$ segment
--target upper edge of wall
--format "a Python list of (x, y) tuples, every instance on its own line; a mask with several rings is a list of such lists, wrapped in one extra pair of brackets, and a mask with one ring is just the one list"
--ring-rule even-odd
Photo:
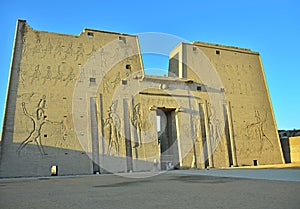
[(250, 50), (251, 49), (237, 47), (233, 46), (229, 46), (217, 44), (215, 44), (209, 43), (196, 41), (191, 43), (187, 43), (185, 44), (189, 44), (202, 47), (212, 48), (225, 50), (229, 51), (233, 51), (238, 52), (252, 54), (259, 55), (259, 52), (255, 52)]
[(108, 31), (93, 29), (88, 28), (84, 28), (82, 32), (81, 32), (77, 35), (61, 33), (57, 32), (53, 32), (38, 30), (33, 29), (28, 23), (27, 21), (22, 19), (18, 19), (18, 22), (22, 22), (24, 23), (30, 28), (34, 31), (36, 31), (45, 33), (49, 33), (61, 35), (66, 36), (79, 37), (81, 34), (89, 32), (102, 33), (112, 34), (122, 36), (126, 36), (137, 37), (137, 35), (121, 33)]
[(107, 31), (95, 29), (85, 28), (84, 29), (83, 33), (84, 32), (92, 32), (107, 33), (117, 35), (124, 36), (128, 36), (137, 37), (137, 35), (129, 34), (122, 33), (116, 32)]

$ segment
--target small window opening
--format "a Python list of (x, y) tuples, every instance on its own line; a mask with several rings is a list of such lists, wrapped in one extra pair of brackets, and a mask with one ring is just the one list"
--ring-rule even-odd
[(90, 37), (90, 39), (94, 37), (94, 34), (92, 32), (88, 32), (87, 35), (89, 39)]
[(96, 78), (92, 77), (90, 79), (90, 83), (95, 83), (96, 82)]
[(47, 138), (47, 134), (44, 134), (44, 137)]
[(122, 85), (127, 85), (127, 80), (122, 80)]
[(44, 119), (47, 119), (47, 117), (48, 116), (44, 115)]
[(197, 91), (201, 91), (202, 90), (201, 86), (197, 86)]
[(219, 55), (220, 55), (220, 51), (218, 50), (216, 50), (216, 54)]
[(193, 49), (194, 52), (197, 51), (197, 47), (194, 46)]
[(119, 40), (118, 38), (119, 42), (127, 43), (126, 42), (126, 38), (121, 36), (119, 36)]
[(130, 70), (131, 69), (131, 65), (130, 64), (126, 64), (126, 69)]

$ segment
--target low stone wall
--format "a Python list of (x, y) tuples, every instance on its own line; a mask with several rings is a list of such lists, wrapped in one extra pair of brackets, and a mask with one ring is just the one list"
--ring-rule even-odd
[(293, 163), (297, 163), (295, 162), (299, 163), (300, 161), (300, 136), (296, 136), (298, 137), (291, 137), (289, 138), (290, 152), (291, 162)]

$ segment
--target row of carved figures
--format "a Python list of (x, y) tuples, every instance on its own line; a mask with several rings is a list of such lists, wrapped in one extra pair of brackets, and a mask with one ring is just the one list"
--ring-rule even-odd
[[(46, 96), (44, 95), (40, 100), (37, 105), (33, 114), (28, 113), (26, 106), (24, 102), (22, 102), (22, 108), (23, 112), (33, 123), (33, 128), (30, 133), (21, 143), (17, 150), (18, 155), (29, 143), (33, 142), (37, 144), (39, 150), (42, 155), (47, 155), (43, 147), (42, 142), (41, 132), (42, 128), (46, 123), (50, 123), (54, 125), (63, 125), (63, 121), (60, 122), (48, 120), (46, 113), (45, 115), (46, 103)], [(121, 128), (121, 121), (119, 116), (116, 112), (117, 104), (114, 100), (108, 110), (107, 118), (104, 121), (104, 126), (108, 131), (108, 135), (104, 137), (108, 140), (107, 155), (111, 155), (113, 152), (118, 155), (120, 147), (120, 142), (121, 136), (120, 132)], [(264, 126), (267, 119), (267, 114), (264, 118), (257, 109), (255, 112), (255, 121), (245, 126), (245, 132), (249, 139), (255, 139), (259, 140), (260, 144), (260, 151), (262, 151), (266, 145), (273, 149), (273, 145), (271, 141), (267, 135)], [(134, 146), (142, 145), (142, 135), (143, 117), (142, 113), (141, 104), (139, 103), (134, 106), (131, 118), (132, 125), (136, 128), (138, 140), (135, 142)], [(210, 109), (212, 110), (208, 112), (208, 123), (210, 132), (213, 138), (220, 138), (222, 133), (221, 134), (220, 124), (216, 117), (214, 113), (213, 108)]]

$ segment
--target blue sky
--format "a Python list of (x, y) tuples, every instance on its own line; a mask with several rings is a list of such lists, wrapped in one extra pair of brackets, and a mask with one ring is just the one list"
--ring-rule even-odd
[[(145, 32), (160, 32), (175, 35), (189, 41), (200, 41), (226, 45), (232, 45), (260, 52), (262, 59), (277, 123), (278, 129), (300, 129), (300, 98), (299, 94), (300, 86), (300, 57), (299, 53), (300, 45), (300, 4), (298, 0), (243, 0), (230, 1), (218, 0), (204, 1), (200, 0), (172, 1), (167, 0), (137, 1), (102, 1), (98, 0), (80, 1), (71, 1), (55, 0), (42, 2), (29, 0), (25, 1), (13, 0), (0, 2), (0, 115), (2, 119), (3, 114), (12, 50), (16, 22), (18, 18), (25, 19), (34, 29), (69, 34), (78, 34), (85, 28), (91, 28), (133, 34)], [(144, 61), (146, 67), (158, 68), (161, 66), (154, 66)]]

